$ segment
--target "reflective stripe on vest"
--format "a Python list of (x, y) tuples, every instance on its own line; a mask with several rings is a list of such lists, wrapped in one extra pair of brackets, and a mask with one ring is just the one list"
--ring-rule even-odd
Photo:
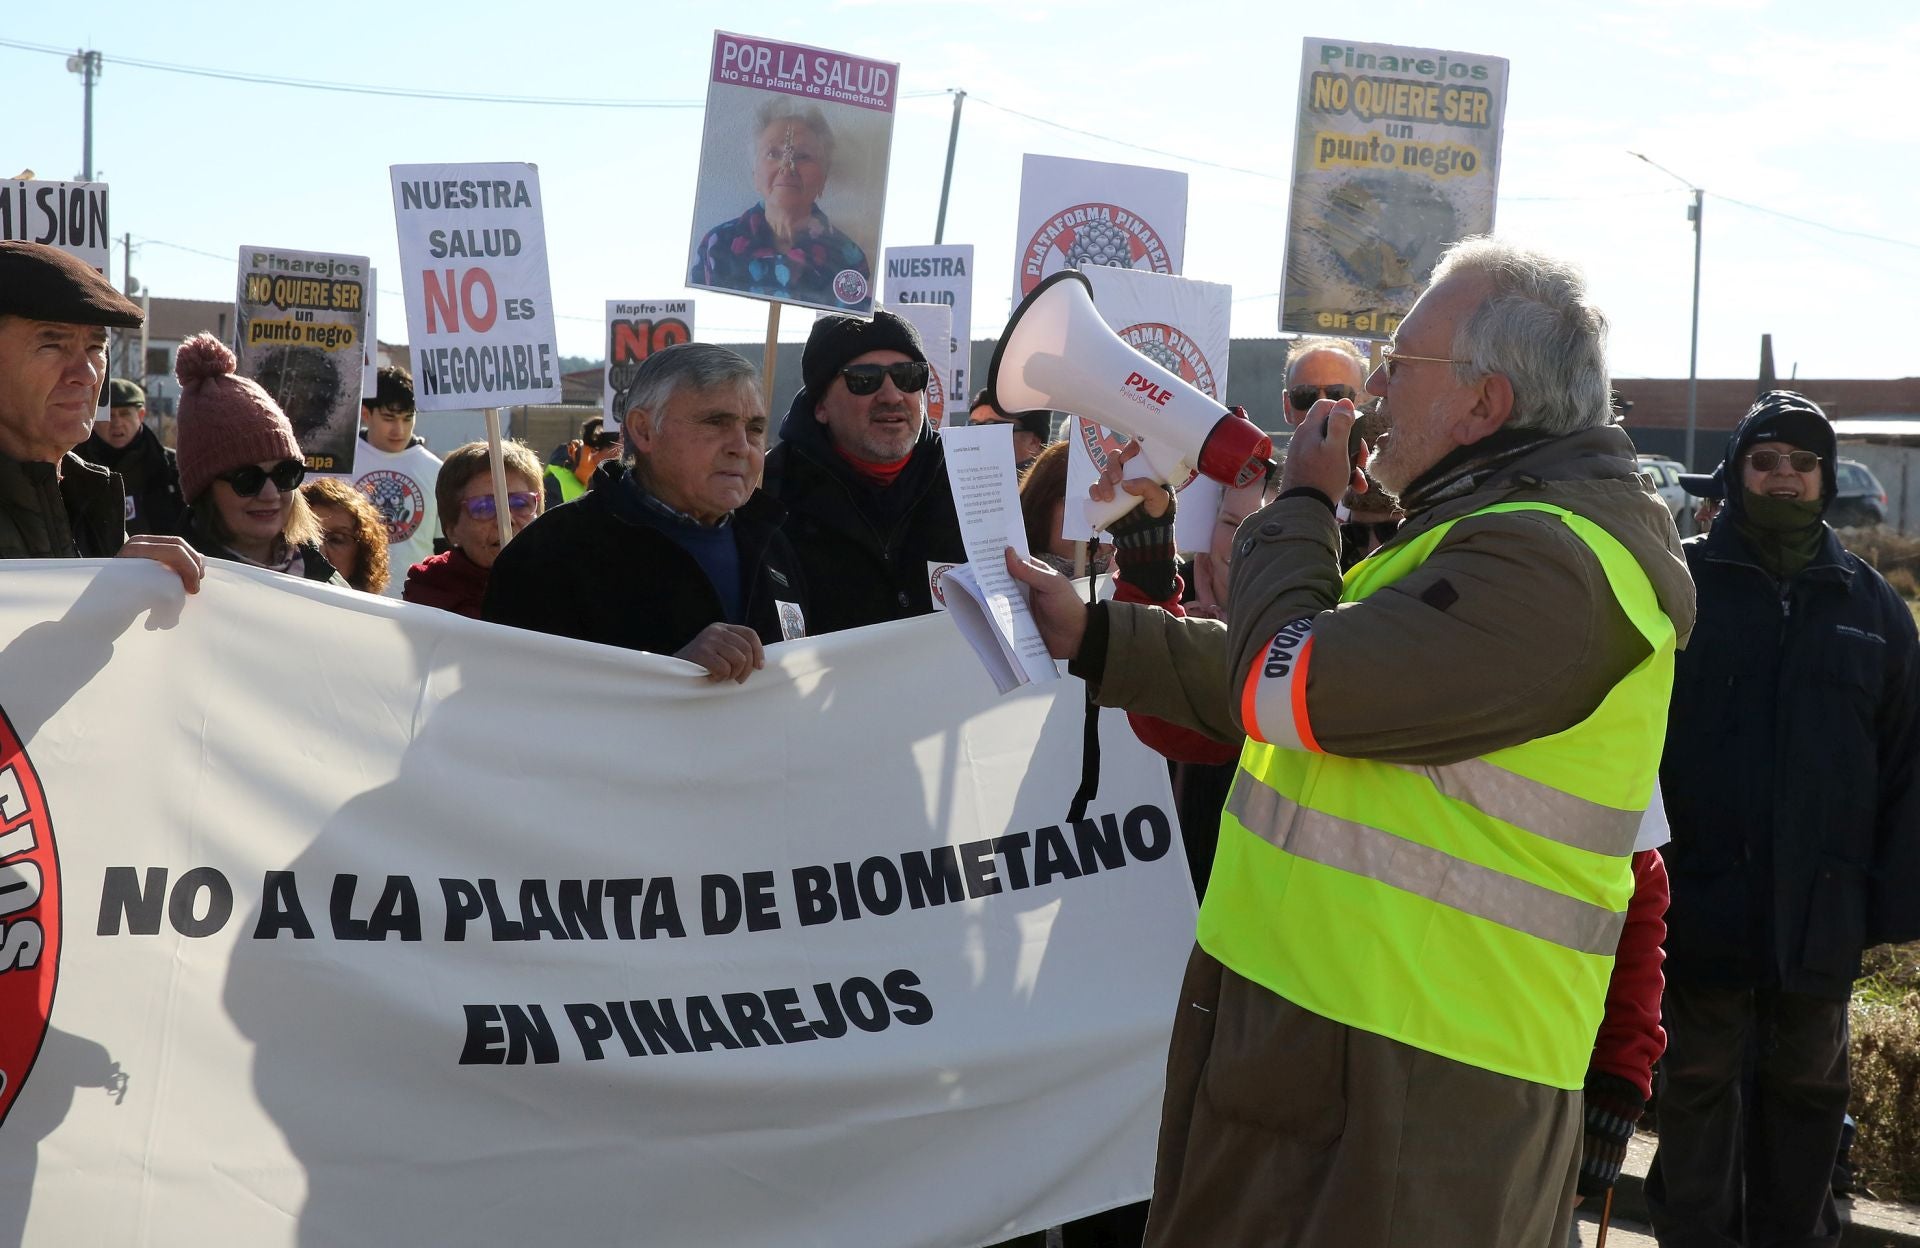
[(571, 469), (561, 465), (548, 465), (546, 471), (547, 475), (557, 481), (560, 489), (562, 502), (570, 502), (587, 492), (587, 487), (582, 483)]
[[(1227, 967), (1317, 1014), (1479, 1067), (1551, 1086), (1578, 1088), (1584, 1079), (1632, 884), (1629, 855), (1657, 773), (1671, 688), (1675, 634), (1644, 571), (1619, 542), (1584, 517), (1545, 503), (1498, 504), (1473, 514), (1533, 510), (1562, 523), (1595, 554), (1617, 601), (1652, 651), (1586, 719), (1559, 733), (1446, 766), (1407, 766), (1319, 753), (1305, 711), (1313, 621), (1290, 625), (1249, 673), (1241, 693), (1244, 722), (1272, 743), (1250, 738), (1223, 820), (1215, 867), (1200, 918), (1199, 943)], [(1342, 601), (1359, 601), (1420, 567), (1456, 520), (1384, 549), (1349, 572)]]

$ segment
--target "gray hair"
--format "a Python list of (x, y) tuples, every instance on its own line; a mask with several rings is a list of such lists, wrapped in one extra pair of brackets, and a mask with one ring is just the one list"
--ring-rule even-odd
[(1488, 237), (1473, 237), (1454, 244), (1439, 258), (1430, 283), (1463, 274), (1485, 278), (1492, 288), (1488, 296), (1455, 331), (1450, 350), (1455, 378), (1465, 384), (1495, 373), (1507, 377), (1514, 391), (1514, 409), (1507, 426), (1559, 435), (1608, 424), (1613, 420), (1606, 348), (1607, 318), (1589, 299), (1582, 273), (1571, 263)]
[(1293, 369), (1300, 360), (1309, 355), (1319, 352), (1329, 352), (1337, 354), (1349, 360), (1359, 372), (1363, 383), (1369, 371), (1369, 365), (1356, 344), (1350, 339), (1322, 336), (1309, 336), (1296, 339), (1288, 351), (1285, 362), (1286, 380), (1291, 385)]
[(623, 425), (636, 409), (647, 412), (652, 431), (658, 433), (667, 405), (683, 384), (698, 390), (739, 385), (759, 386), (760, 370), (749, 360), (729, 348), (709, 343), (690, 342), (673, 345), (651, 353), (640, 365), (628, 387), (617, 397), (616, 410)]
[(829, 174), (832, 167), (836, 141), (834, 133), (823, 112), (817, 105), (800, 103), (790, 98), (774, 97), (763, 102), (756, 111), (754, 127), (749, 138), (750, 163), (759, 159), (761, 139), (770, 127), (783, 122), (803, 126), (813, 131), (820, 140), (822, 147), (821, 160)]

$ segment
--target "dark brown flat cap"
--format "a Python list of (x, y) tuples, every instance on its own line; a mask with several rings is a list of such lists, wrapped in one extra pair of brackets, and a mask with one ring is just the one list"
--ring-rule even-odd
[(113, 287), (102, 275), (80, 260), (53, 246), (21, 241), (0, 241), (0, 315), (15, 315), (42, 321), (136, 329), (144, 323), (141, 309)]

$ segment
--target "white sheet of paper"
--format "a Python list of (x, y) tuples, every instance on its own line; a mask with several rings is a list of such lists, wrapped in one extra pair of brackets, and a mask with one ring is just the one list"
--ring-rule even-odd
[[(1001, 654), (1021, 684), (1058, 678), (1058, 672), (1028, 608), (1027, 590), (1007, 572), (1002, 551), (1010, 545), (1022, 558), (1029, 554), (1015, 478), (1011, 425), (982, 425), (949, 428), (940, 433), (970, 574), (960, 582), (976, 596)], [(995, 666), (968, 624), (961, 627), (993, 672)], [(956, 569), (947, 575), (950, 582), (963, 569)]]

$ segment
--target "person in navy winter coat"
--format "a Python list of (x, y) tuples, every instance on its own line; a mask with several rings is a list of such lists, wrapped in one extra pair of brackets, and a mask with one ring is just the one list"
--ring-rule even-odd
[(1725, 509), (1709, 534), (1684, 545), (1700, 604), (1692, 640), (1678, 660), (1661, 780), (1672, 830), (1664, 1023), (1669, 1037), (1659, 1093), (1661, 1142), (1647, 1186), (1653, 1225), (1662, 1245), (1834, 1244), (1841, 1231), (1829, 1184), (1848, 1096), (1847, 1003), (1864, 948), (1920, 938), (1920, 643), (1910, 610), (1875, 569), (1845, 550), (1821, 517), (1834, 496), (1836, 441), (1823, 412), (1798, 393), (1774, 391), (1760, 397), (1733, 435), (1713, 478), (1689, 478), (1689, 489), (1725, 495)]

